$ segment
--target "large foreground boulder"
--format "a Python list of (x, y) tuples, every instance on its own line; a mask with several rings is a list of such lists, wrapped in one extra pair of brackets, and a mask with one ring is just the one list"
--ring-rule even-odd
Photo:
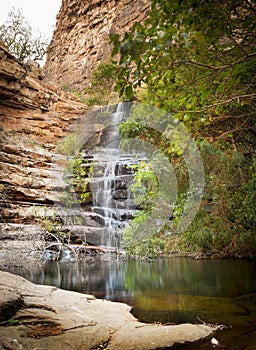
[[(96, 299), (92, 296), (64, 290), (49, 286), (36, 285), (21, 277), (6, 272), (0, 271), (0, 303), (1, 307), (0, 312), (0, 349), (50, 350), (48, 349), (61, 350), (69, 349), (76, 350), (102, 349), (117, 350), (137, 350), (156, 349), (170, 347), (175, 343), (192, 342), (210, 335), (218, 328), (217, 326), (184, 324), (172, 326), (166, 326), (140, 323), (131, 315), (129, 305)], [(10, 307), (13, 302), (14, 306)]]

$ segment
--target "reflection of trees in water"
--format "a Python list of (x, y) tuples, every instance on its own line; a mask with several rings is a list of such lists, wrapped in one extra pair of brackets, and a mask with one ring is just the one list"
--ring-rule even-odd
[(241, 260), (193, 260), (186, 258), (176, 258), (162, 259), (148, 263), (148, 262), (131, 261), (127, 266), (125, 271), (124, 284), (126, 289), (131, 290), (137, 293), (154, 292), (161, 293), (198, 295), (215, 296), (223, 296), (232, 297), (247, 293), (256, 289), (255, 272), (255, 263)]
[(35, 283), (40, 284), (44, 284), (45, 276), (44, 266), (40, 264), (36, 264), (35, 263), (31, 264), (25, 264), (22, 266), (16, 266), (18, 265), (6, 267), (1, 267), (1, 269), (17, 275), (19, 275)]
[(256, 290), (255, 267), (256, 263), (243, 260), (193, 260), (186, 258), (170, 258), (162, 259), (151, 262), (145, 262), (129, 260), (127, 261), (118, 261), (110, 257), (106, 261), (106, 257), (97, 257), (91, 260), (84, 262), (57, 262), (49, 261), (43, 264), (33, 264), (22, 267), (15, 267), (5, 268), (10, 272), (21, 275), (26, 278), (36, 283), (41, 284), (53, 285), (60, 288), (85, 293), (90, 293), (98, 297), (107, 299), (124, 301), (133, 295), (137, 298), (140, 296), (154, 296), (165, 295), (175, 303), (175, 299), (180, 295), (200, 296), (233, 297), (251, 292)]
[(123, 269), (126, 262), (119, 262), (114, 258), (110, 258), (108, 259), (99, 257), (97, 258), (93, 258), (86, 261), (73, 262), (53, 261), (48, 261), (43, 264), (33, 265), (32, 266), (28, 265), (23, 267), (17, 267), (9, 268), (8, 271), (18, 274), (37, 284), (41, 284), (52, 285), (62, 289), (71, 290), (84, 293), (89, 293), (93, 294), (97, 297), (113, 300), (117, 299), (121, 300), (127, 296), (132, 295), (125, 290), (123, 280)]
[(97, 289), (104, 290), (104, 280), (105, 274), (99, 262), (89, 264), (85, 262), (76, 262), (72, 263), (58, 262), (47, 262), (45, 265), (45, 273), (46, 277), (44, 283), (45, 284), (52, 284), (60, 288), (85, 293), (87, 293)]
[(168, 258), (150, 262), (142, 262), (132, 261), (127, 264), (124, 274), (124, 284), (127, 289), (134, 291), (133, 315), (143, 322), (153, 322), (170, 323), (199, 322), (198, 317), (206, 322), (215, 323), (226, 323), (233, 317), (241, 318), (245, 313), (245, 309), (239, 305), (234, 297), (254, 291), (256, 287), (255, 274), (255, 262), (236, 260), (193, 260), (186, 258)]

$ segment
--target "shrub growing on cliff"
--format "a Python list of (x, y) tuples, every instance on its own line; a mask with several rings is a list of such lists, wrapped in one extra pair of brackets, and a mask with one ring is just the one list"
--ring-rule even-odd
[(33, 33), (32, 27), (27, 23), (20, 9), (12, 8), (8, 15), (8, 18), (6, 22), (0, 26), (0, 41), (2, 41), (4, 45), (6, 45), (11, 53), (17, 58), (22, 61), (29, 59), (34, 60), (42, 60), (45, 56), (48, 45), (48, 40), (42, 37), (41, 33), (37, 34)]
[(89, 87), (84, 91), (87, 95), (86, 103), (88, 106), (99, 105), (105, 105), (112, 104), (118, 102), (118, 98), (117, 93), (114, 92), (115, 78), (115, 65), (110, 62), (103, 62), (98, 65), (96, 69), (93, 73), (90, 83), (90, 87)]

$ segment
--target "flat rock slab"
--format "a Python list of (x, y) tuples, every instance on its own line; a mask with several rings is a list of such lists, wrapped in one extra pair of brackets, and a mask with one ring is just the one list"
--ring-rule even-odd
[(2, 303), (8, 303), (8, 299), (16, 303), (19, 296), (19, 310), (12, 317), (12, 323), (7, 321), (0, 324), (0, 345), (5, 349), (47, 350), (51, 349), (58, 350), (82, 350), (96, 349), (100, 346), (109, 350), (149, 350), (170, 347), (178, 343), (193, 342), (210, 335), (219, 328), (217, 326), (184, 324), (172, 326), (146, 324), (139, 322), (131, 315), (129, 305), (97, 299), (93, 296), (64, 290), (49, 286), (36, 285), (19, 276), (0, 271), (0, 286), (2, 290), (8, 291), (2, 299)]

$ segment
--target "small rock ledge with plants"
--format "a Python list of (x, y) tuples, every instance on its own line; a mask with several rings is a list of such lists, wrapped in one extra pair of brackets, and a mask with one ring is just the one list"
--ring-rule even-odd
[(141, 350), (166, 348), (178, 343), (193, 342), (209, 336), (219, 327), (203, 324), (198, 325), (186, 324), (168, 326), (156, 324), (146, 324), (138, 322), (130, 313), (130, 307), (125, 304), (96, 299), (94, 296), (61, 290), (51, 286), (36, 285), (23, 278), (0, 270), (0, 349), (31, 349), (44, 350), (53, 349), (57, 350), (62, 349), (108, 349), (115, 350), (126, 349)]

